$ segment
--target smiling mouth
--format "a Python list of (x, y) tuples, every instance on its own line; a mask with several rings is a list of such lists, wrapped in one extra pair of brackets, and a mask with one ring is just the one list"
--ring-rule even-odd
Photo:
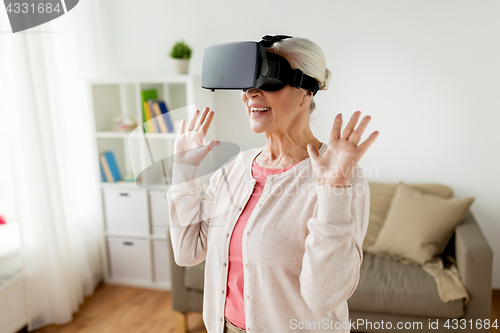
[(270, 110), (272, 108), (266, 107), (252, 107), (251, 109), (251, 113), (254, 114), (256, 114), (266, 112)]

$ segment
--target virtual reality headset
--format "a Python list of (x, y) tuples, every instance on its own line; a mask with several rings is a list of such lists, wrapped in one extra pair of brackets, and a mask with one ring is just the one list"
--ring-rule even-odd
[(237, 42), (211, 45), (206, 47), (204, 51), (202, 70), (202, 88), (209, 89), (213, 92), (218, 89), (236, 89), (245, 91), (252, 88), (257, 88), (266, 91), (278, 91), (287, 85), (308, 90), (316, 94), (319, 89), (318, 81), (312, 77), (303, 73), (300, 69), (293, 69), (285, 58), (274, 53), (266, 51), (266, 48), (283, 39), (293, 37), (284, 35), (272, 36), (267, 35), (259, 42)]

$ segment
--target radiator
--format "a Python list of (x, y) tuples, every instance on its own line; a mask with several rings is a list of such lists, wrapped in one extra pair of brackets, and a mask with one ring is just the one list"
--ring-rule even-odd
[(0, 281), (0, 333), (13, 333), (18, 331), (27, 324), (27, 319), (25, 303), (24, 282), (22, 275), (17, 275), (6, 281)]

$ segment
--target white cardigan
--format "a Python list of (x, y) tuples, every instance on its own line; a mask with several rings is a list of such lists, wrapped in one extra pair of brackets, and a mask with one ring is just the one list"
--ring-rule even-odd
[[(243, 250), (246, 331), (250, 333), (285, 332), (297, 331), (306, 332), (350, 332), (347, 301), (358, 285), (360, 268), (363, 258), (362, 245), (368, 225), (370, 197), (368, 184), (362, 167), (356, 166), (348, 188), (336, 188), (326, 185), (320, 186), (314, 177), (310, 157), (283, 173), (268, 176), (263, 192), (246, 225), (242, 242)], [(224, 329), (224, 313), (227, 282), (229, 241), (232, 231), (253, 190), (255, 182), (251, 174), (251, 164), (264, 147), (241, 152), (228, 164), (217, 170), (211, 178), (207, 192), (201, 197), (196, 175), (199, 167), (174, 163), (173, 172), (173, 184), (167, 193), (169, 206), (171, 239), (176, 263), (182, 266), (192, 266), (206, 259), (203, 308), (203, 319), (209, 333), (222, 333)], [(326, 149), (324, 142), (319, 151), (321, 155)]]

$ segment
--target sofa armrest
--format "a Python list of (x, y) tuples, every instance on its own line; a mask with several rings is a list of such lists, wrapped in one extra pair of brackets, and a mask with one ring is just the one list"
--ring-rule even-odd
[(492, 288), (492, 275), (493, 253), (476, 220), (469, 209), (461, 224), (455, 229), (455, 246), (456, 264), (463, 283), (467, 289), (470, 297), (469, 303), (465, 306), (463, 319), (490, 319)]

